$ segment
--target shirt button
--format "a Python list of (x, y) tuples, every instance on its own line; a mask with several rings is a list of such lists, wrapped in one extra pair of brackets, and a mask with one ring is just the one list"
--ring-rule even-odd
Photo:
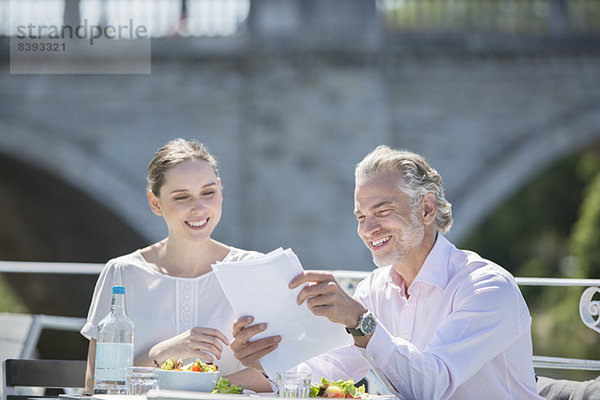
[(409, 335), (408, 334), (404, 334), (402, 337), (403, 339), (408, 340), (409, 339)]
[(376, 358), (376, 354), (371, 354), (370, 356), (371, 360), (375, 360)]

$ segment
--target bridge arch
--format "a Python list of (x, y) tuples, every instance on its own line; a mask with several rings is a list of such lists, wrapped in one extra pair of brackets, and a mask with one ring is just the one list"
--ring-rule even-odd
[[(2, 187), (0, 194), (0, 259), (22, 261), (77, 262), (92, 262), (103, 263), (119, 254), (123, 254), (144, 246), (147, 240), (132, 228), (98, 197), (85, 192), (81, 186), (68, 182), (54, 173), (58, 170), (46, 169), (39, 166), (55, 157), (55, 164), (62, 164), (66, 160), (57, 160), (61, 152), (54, 152), (57, 142), (50, 146), (38, 137), (34, 138), (23, 135), (21, 139), (28, 139), (27, 146), (18, 146), (18, 142), (12, 142), (12, 148), (6, 145), (6, 135), (2, 135), (3, 145), (0, 154), (0, 180)], [(6, 273), (0, 278), (9, 284), (30, 312), (34, 313), (85, 316), (97, 276), (82, 274), (57, 275), (51, 274), (20, 274)], [(32, 165), (31, 159), (42, 160), (36, 165)], [(45, 152), (31, 150), (46, 148)], [(73, 163), (74, 157), (66, 162)], [(67, 289), (70, 295), (63, 295)]]
[[(77, 142), (70, 137), (35, 126), (29, 128), (25, 123), (15, 127), (3, 121), (0, 125), (0, 154), (38, 169), (61, 180), (85, 194), (88, 199), (92, 199), (108, 212), (112, 213), (147, 242), (157, 239), (156, 232), (162, 230), (161, 221), (152, 218), (147, 206), (145, 194), (139, 189), (142, 185), (138, 182), (142, 178), (112, 166), (108, 158), (91, 145), (83, 141)], [(147, 228), (156, 223), (157, 229)]]
[(525, 133), (496, 151), (496, 157), (486, 162), (485, 167), (473, 172), (470, 179), (466, 179), (460, 188), (454, 188), (455, 193), (459, 194), (458, 198), (453, 200), (459, 205), (453, 210), (457, 220), (449, 236), (456, 240), (464, 239), (472, 230), (510, 196), (545, 169), (557, 161), (569, 155), (600, 143), (600, 104), (588, 104), (555, 117), (535, 128), (533, 132)]
[(292, 247), (306, 266), (319, 268), (366, 269), (373, 267), (370, 253), (360, 242), (352, 214), (353, 166), (369, 151), (381, 143), (422, 153), (443, 176), (448, 197), (454, 205), (455, 225), (449, 236), (458, 244), (479, 222), (522, 185), (554, 161), (598, 139), (600, 100), (594, 82), (600, 68), (598, 55), (478, 55), (459, 53), (414, 57), (400, 52), (369, 54), (356, 50), (349, 61), (326, 54), (299, 51), (292, 54), (275, 51), (262, 59), (247, 53), (221, 57), (157, 59), (151, 76), (102, 76), (92, 79), (46, 75), (27, 80), (7, 73), (0, 78), (7, 88), (3, 93), (5, 107), (0, 109), (0, 150), (61, 178), (103, 204), (149, 242), (162, 239), (166, 230), (163, 221), (150, 212), (144, 194), (146, 165), (157, 148), (176, 135), (205, 141), (221, 162), (221, 171), (226, 190), (223, 218), (214, 238), (239, 247), (268, 252), (278, 246)]

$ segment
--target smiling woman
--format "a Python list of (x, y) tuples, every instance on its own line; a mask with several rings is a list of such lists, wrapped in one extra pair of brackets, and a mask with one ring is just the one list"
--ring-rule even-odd
[(157, 151), (148, 168), (148, 185), (147, 192), (149, 205), (154, 214), (163, 218), (168, 228), (168, 237), (152, 245), (109, 261), (101, 273), (95, 288), (87, 322), (81, 332), (90, 340), (86, 390), (92, 391), (97, 327), (99, 322), (108, 312), (110, 305), (110, 292), (113, 285), (126, 286), (127, 313), (135, 326), (134, 356), (136, 365), (152, 366), (156, 361), (160, 364), (171, 357), (177, 359), (199, 359), (216, 363), (222, 375), (229, 377), (232, 383), (263, 390), (271, 386), (260, 374), (243, 369), (229, 348), (230, 334), (235, 315), (211, 269), (211, 265), (219, 261), (235, 261), (255, 256), (259, 253), (238, 249), (216, 241), (211, 236), (221, 217), (223, 194), (216, 161), (203, 144), (178, 138), (170, 142)]

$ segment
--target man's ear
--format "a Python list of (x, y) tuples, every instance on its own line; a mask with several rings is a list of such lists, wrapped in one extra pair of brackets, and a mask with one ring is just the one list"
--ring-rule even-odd
[(158, 199), (155, 194), (151, 191), (148, 191), (148, 202), (151, 209), (154, 214), (159, 216), (163, 214), (162, 213), (159, 203)]
[(429, 192), (424, 195), (422, 199), (422, 212), (421, 216), (424, 224), (426, 225), (434, 223), (437, 209), (436, 204), (436, 199), (433, 193)]

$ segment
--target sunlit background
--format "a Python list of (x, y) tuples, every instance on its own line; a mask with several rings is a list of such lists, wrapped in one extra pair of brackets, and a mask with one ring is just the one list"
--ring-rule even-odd
[[(268, 251), (280, 246), (293, 248), (306, 268), (372, 270), (371, 257), (356, 235), (352, 210), (353, 166), (379, 143), (423, 153), (444, 178), (447, 196), (454, 206), (455, 226), (448, 236), (460, 247), (471, 249), (522, 277), (600, 278), (600, 0), (105, 0), (0, 0), (0, 88), (0, 259), (10, 261), (79, 262), (101, 263), (165, 237), (164, 225), (147, 209), (144, 191), (146, 165), (158, 147), (173, 137), (203, 140), (220, 160), (225, 192), (224, 215), (214, 237), (237, 247)], [(133, 17), (152, 29), (152, 73), (148, 75), (10, 75), (8, 47), (16, 25), (123, 24)], [(600, 337), (581, 323), (577, 307), (582, 288), (523, 288), (533, 316), (534, 352), (545, 355), (600, 359)], [(0, 282), (0, 312), (85, 316), (96, 277), (3, 273)], [(50, 331), (39, 344), (40, 358), (64, 357), (66, 353), (56, 354)], [(84, 358), (86, 342), (75, 333), (72, 358)], [(586, 378), (596, 373), (559, 372), (558, 376)]]
[[(139, 23), (152, 27), (152, 37), (165, 37), (174, 35), (207, 36), (227, 36), (236, 34), (248, 16), (250, 1), (246, 0), (189, 0), (183, 3), (179, 1), (167, 0), (150, 1), (146, 0), (81, 0), (78, 5), (79, 16), (82, 21), (86, 19), (89, 25), (108, 24), (117, 25), (127, 23), (131, 17)], [(64, 16), (64, 0), (29, 0), (9, 1), (3, 0), (0, 4), (0, 13), (3, 17), (2, 34), (7, 35), (16, 34), (10, 29), (20, 23), (42, 25), (62, 25)], [(7, 22), (8, 18), (12, 18), (12, 25)], [(179, 23), (185, 18), (185, 25)]]

